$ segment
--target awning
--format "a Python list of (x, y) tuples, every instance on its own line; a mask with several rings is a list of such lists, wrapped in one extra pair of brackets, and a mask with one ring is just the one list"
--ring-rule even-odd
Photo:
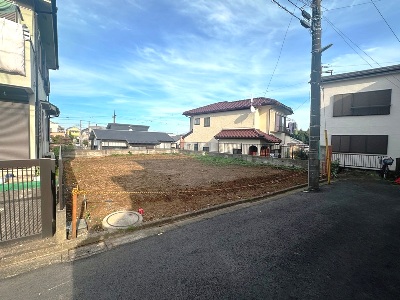
[(12, 87), (4, 85), (0, 85), (0, 100), (10, 101), (14, 101), (29, 102), (29, 95), (25, 89)]
[(42, 109), (46, 111), (46, 112), (49, 116), (58, 117), (60, 113), (59, 108), (47, 101), (40, 101), (40, 102)]
[(16, 5), (10, 1), (8, 0), (0, 0), (0, 11), (3, 12), (12, 12), (16, 10)]
[(237, 128), (239, 129), (224, 129), (214, 136), (216, 140), (217, 139), (257, 139), (262, 140), (268, 143), (272, 143), (277, 144), (281, 143), (281, 140), (273, 135), (271, 135), (254, 128), (245, 129), (241, 129)]

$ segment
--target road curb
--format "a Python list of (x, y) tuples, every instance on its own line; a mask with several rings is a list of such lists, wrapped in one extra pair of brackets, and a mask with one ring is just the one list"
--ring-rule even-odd
[(184, 225), (177, 223), (185, 222), (185, 224), (198, 221), (199, 216), (202, 218), (212, 214), (214, 217), (216, 212), (222, 212), (227, 209), (232, 208), (240, 209), (251, 205), (258, 202), (277, 200), (276, 197), (287, 193), (298, 191), (307, 187), (307, 184), (302, 184), (278, 191), (265, 194), (261, 196), (238, 200), (233, 202), (225, 203), (194, 211), (150, 222), (144, 223), (132, 229), (122, 230), (116, 232), (96, 234), (85, 236), (73, 241), (69, 240), (51, 247), (40, 249), (39, 253), (33, 250), (24, 253), (24, 260), (18, 259), (22, 256), (19, 254), (15, 257), (10, 256), (5, 259), (0, 259), (0, 278), (9, 278), (42, 267), (56, 263), (70, 262), (104, 252), (116, 247), (136, 241), (147, 237), (161, 234), (166, 231)]

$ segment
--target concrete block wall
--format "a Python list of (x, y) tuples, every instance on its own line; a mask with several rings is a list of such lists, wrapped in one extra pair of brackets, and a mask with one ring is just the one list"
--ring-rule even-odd
[(116, 155), (126, 155), (133, 154), (131, 155), (144, 154), (149, 154), (172, 153), (179, 153), (179, 149), (148, 149), (142, 148), (144, 149), (126, 149), (116, 150), (112, 149), (100, 150), (78, 149), (63, 152), (63, 158), (87, 157), (100, 157)]
[(209, 155), (227, 158), (234, 158), (261, 164), (266, 164), (280, 167), (279, 166), (300, 168), (307, 169), (308, 167), (308, 160), (303, 160), (280, 158), (265, 157), (240, 154), (231, 154), (223, 153), (209, 152), (205, 152), (201, 151), (197, 152), (186, 150), (180, 150), (181, 153), (192, 154), (198, 154)]

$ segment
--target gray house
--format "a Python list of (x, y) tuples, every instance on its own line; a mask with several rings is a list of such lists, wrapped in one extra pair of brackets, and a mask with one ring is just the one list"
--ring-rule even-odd
[(91, 145), (91, 149), (101, 150), (104, 149), (129, 149), (133, 148), (138, 149), (152, 149), (156, 148), (163, 149), (171, 149), (171, 145), (176, 142), (168, 134), (161, 132), (135, 131), (131, 130), (93, 129), (90, 135)]
[(117, 123), (108, 123), (106, 129), (116, 130), (135, 131), (148, 131), (149, 127), (150, 126), (142, 125), (123, 124)]

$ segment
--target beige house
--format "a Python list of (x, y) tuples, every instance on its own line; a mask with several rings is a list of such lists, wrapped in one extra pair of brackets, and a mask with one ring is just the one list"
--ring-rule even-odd
[(50, 128), (50, 117), (59, 115), (59, 109), (49, 102), (50, 87), (49, 74), (49, 69), (58, 69), (57, 9), (55, 0), (20, 0), (16, 1), (0, 0), (0, 127), (0, 160), (39, 158), (49, 152)]
[(328, 132), (328, 142), (332, 145), (333, 159), (339, 159), (341, 166), (368, 169), (379, 169), (381, 166), (379, 162), (382, 157), (391, 157), (395, 160), (389, 170), (394, 170), (399, 167), (400, 153), (400, 133), (399, 129), (400, 111), (400, 65), (384, 67), (323, 77), (322, 82), (321, 111), (321, 143), (322, 149), (321, 153), (324, 153), (325, 144), (324, 129)]
[(208, 151), (224, 153), (237, 153), (268, 156), (272, 154), (280, 155), (280, 146), (284, 145), (288, 137), (286, 133), (286, 117), (293, 113), (292, 109), (274, 99), (259, 97), (260, 98), (247, 99), (229, 102), (227, 101), (215, 103), (205, 106), (186, 111), (182, 114), (190, 118), (190, 132), (184, 136), (180, 147), (187, 150), (202, 151)]
[(49, 123), (50, 129), (50, 136), (65, 136), (65, 131), (63, 127), (62, 127), (57, 123), (50, 121), (50, 125)]

